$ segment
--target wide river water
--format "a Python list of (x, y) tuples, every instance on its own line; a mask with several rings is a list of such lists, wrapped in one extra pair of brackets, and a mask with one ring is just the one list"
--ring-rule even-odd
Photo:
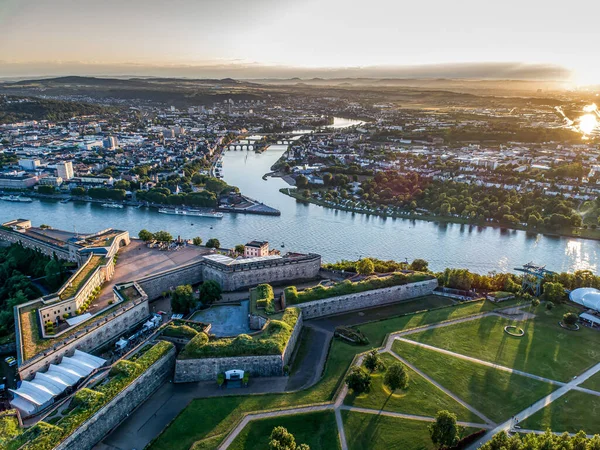
[(533, 261), (555, 271), (572, 271), (580, 269), (590, 269), (597, 273), (600, 256), (600, 242), (591, 240), (552, 237), (511, 230), (411, 220), (374, 217), (319, 207), (315, 205), (300, 203), (278, 191), (288, 184), (278, 178), (262, 179), (285, 150), (287, 146), (273, 145), (260, 155), (250, 151), (225, 151), (223, 158), (223, 174), (225, 182), (239, 187), (241, 192), (281, 211), (281, 216), (240, 215), (226, 214), (222, 220), (197, 217), (187, 217), (166, 215), (144, 208), (107, 209), (95, 204), (70, 202), (65, 204), (53, 201), (35, 200), (31, 203), (0, 202), (0, 221), (4, 222), (15, 218), (29, 218), (34, 225), (47, 224), (57, 228), (82, 232), (91, 232), (110, 227), (127, 230), (134, 236), (143, 228), (154, 231), (163, 229), (183, 238), (199, 236), (205, 241), (212, 237), (218, 238), (224, 248), (255, 239), (269, 241), (272, 247), (279, 248), (285, 243), (285, 250), (320, 253), (326, 262), (370, 256), (383, 259), (408, 260), (423, 258), (429, 261), (432, 270), (440, 270), (446, 267), (460, 267), (483, 273), (490, 271), (511, 271), (515, 267)]

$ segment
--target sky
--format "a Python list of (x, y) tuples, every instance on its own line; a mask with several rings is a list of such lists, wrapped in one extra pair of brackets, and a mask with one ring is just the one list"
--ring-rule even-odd
[(543, 0), (508, 0), (492, 2), (477, 0), (434, 0), (413, 2), (393, 0), (182, 0), (0, 0), (0, 77), (28, 72), (32, 75), (112, 71), (157, 72), (165, 68), (196, 68), (195, 73), (210, 72), (210, 68), (250, 69), (253, 74), (294, 73), (294, 69), (303, 74), (324, 69), (454, 67), (461, 64), (470, 67), (492, 63), (510, 63), (512, 67), (549, 67), (548, 77), (562, 77), (569, 72), (576, 83), (600, 83), (600, 60), (597, 56), (600, 39), (597, 22), (600, 5), (596, 0), (573, 0), (567, 3)]

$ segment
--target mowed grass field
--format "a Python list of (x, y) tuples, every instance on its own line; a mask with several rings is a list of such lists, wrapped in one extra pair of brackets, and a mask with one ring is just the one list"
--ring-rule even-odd
[(553, 431), (558, 432), (566, 432), (575, 433), (582, 430), (589, 434), (600, 434), (600, 397), (582, 392), (572, 390), (567, 393), (519, 424), (524, 429), (541, 430), (543, 431), (549, 428)]
[(292, 415), (251, 421), (235, 439), (229, 448), (231, 450), (249, 450), (268, 449), (269, 437), (274, 427), (283, 426), (294, 435), (297, 444), (307, 444), (311, 450), (336, 450), (341, 448), (334, 412), (330, 411)]
[(600, 372), (594, 375), (580, 385), (582, 387), (600, 392)]
[[(148, 447), (152, 450), (188, 450), (194, 444), (194, 450), (215, 449), (244, 413), (267, 410), (289, 408), (308, 404), (328, 402), (332, 401), (340, 384), (355, 355), (381, 346), (388, 333), (473, 315), (494, 309), (498, 306), (488, 301), (482, 301), (452, 306), (425, 312), (400, 316), (360, 325), (360, 329), (368, 338), (371, 344), (364, 346), (354, 346), (333, 339), (322, 379), (311, 388), (296, 393), (222, 397), (217, 400), (213, 398), (204, 398), (194, 399)], [(412, 307), (420, 309), (419, 299), (415, 299)]]
[(498, 423), (504, 421), (548, 394), (557, 388), (553, 385), (519, 375), (513, 374), (451, 356), (446, 355), (405, 342), (395, 341), (392, 347), (393, 351), (450, 391), (493, 421)]
[[(405, 366), (409, 376), (409, 387), (405, 390), (399, 390), (392, 394), (383, 382), (385, 371), (378, 370), (372, 374), (372, 382), (370, 391), (357, 396), (351, 393), (346, 396), (344, 403), (347, 405), (378, 410), (383, 410), (402, 413), (434, 417), (439, 410), (448, 410), (456, 414), (459, 421), (478, 423), (483, 423), (483, 420), (412, 370)], [(387, 352), (381, 355), (383, 361), (388, 367), (399, 361)]]
[[(535, 310), (536, 318), (517, 322), (499, 317), (490, 317), (426, 331), (407, 336), (407, 338), (433, 346), (551, 379), (566, 382), (600, 361), (600, 332), (582, 326), (579, 331), (568, 331), (558, 325), (564, 313), (576, 310), (566, 305), (559, 305), (549, 312), (541, 305)], [(506, 325), (516, 325), (526, 332), (523, 337), (513, 337), (503, 331)]]
[[(408, 420), (392, 417), (341, 410), (346, 438), (349, 450), (433, 450), (439, 448), (431, 442), (428, 428), (431, 423), (420, 421)], [(463, 436), (473, 433), (478, 429), (467, 428), (463, 432)]]

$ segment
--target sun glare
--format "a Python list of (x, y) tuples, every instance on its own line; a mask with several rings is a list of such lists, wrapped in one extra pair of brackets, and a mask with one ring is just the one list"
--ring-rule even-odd
[(594, 114), (586, 114), (579, 118), (579, 127), (582, 133), (588, 135), (594, 131), (598, 125), (598, 117)]

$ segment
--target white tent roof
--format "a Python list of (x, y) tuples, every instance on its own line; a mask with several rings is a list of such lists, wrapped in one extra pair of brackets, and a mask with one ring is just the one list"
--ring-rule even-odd
[(589, 309), (592, 309), (596, 311), (600, 311), (600, 290), (593, 288), (579, 288), (572, 291), (569, 296), (572, 301), (581, 305)]
[(580, 313), (580, 318), (584, 319), (590, 322), (600, 325), (600, 318), (597, 317), (587, 313), (582, 313), (581, 315)]
[(105, 360), (83, 352), (76, 350), (72, 357), (64, 357), (59, 365), (50, 365), (47, 373), (36, 373), (33, 380), (29, 381), (23, 381), (17, 390), (10, 390), (14, 395), (14, 399), (10, 401), (12, 406), (20, 410), (26, 417), (34, 414), (51, 404), (56, 396), (64, 392), (67, 388), (76, 384), (82, 379), (104, 364)]

